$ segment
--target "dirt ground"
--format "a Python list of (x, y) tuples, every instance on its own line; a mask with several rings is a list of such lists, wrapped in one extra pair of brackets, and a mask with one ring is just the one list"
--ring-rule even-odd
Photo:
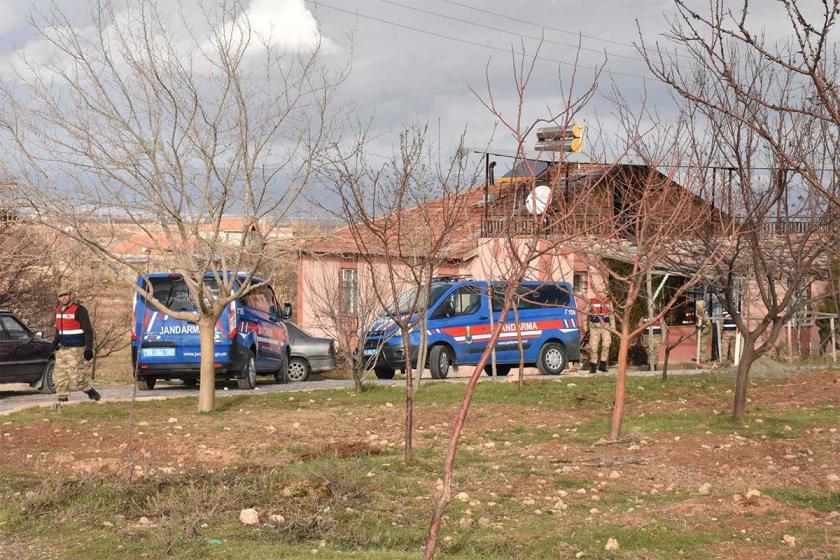
[[(840, 372), (819, 372), (787, 379), (761, 382), (751, 389), (749, 420), (742, 426), (727, 423), (731, 390), (722, 382), (692, 393), (690, 385), (647, 399), (644, 393), (654, 382), (630, 390), (624, 440), (617, 444), (596, 444), (610, 392), (587, 392), (584, 380), (567, 379), (565, 388), (576, 407), (545, 406), (539, 397), (502, 406), (479, 402), (470, 412), (462, 452), (488, 466), (492, 477), (461, 479), (455, 492), (467, 492), (472, 508), (449, 516), (449, 529), (461, 530), (480, 517), (488, 501), (515, 504), (526, 517), (575, 511), (576, 523), (593, 523), (650, 532), (650, 519), (660, 519), (677, 531), (712, 531), (716, 536), (706, 550), (717, 558), (840, 558), (840, 425)], [(124, 404), (113, 414), (89, 415), (82, 406), (61, 411), (35, 411), (0, 423), (0, 469), (6, 472), (40, 471), (45, 476), (105, 476), (126, 471), (129, 457), (128, 420), (135, 426), (130, 447), (135, 477), (165, 477), (198, 466), (211, 471), (240, 464), (268, 467), (312, 461), (325, 454), (338, 458), (385, 456), (400, 460), (403, 421), (400, 394), (395, 390), (384, 399), (360, 399), (357, 407), (350, 392), (315, 394), (279, 395), (226, 399), (220, 407), (223, 413), (201, 417), (185, 406), (176, 410), (162, 402), (133, 409)], [(436, 465), (448, 435), (457, 397), (445, 402), (424, 402), (417, 409), (417, 447), (431, 452)], [(684, 557), (680, 550), (631, 558)], [(708, 421), (710, 430), (691, 424), (692, 414)], [(431, 491), (434, 479), (417, 482)], [(421, 495), (417, 503), (430, 507)]]

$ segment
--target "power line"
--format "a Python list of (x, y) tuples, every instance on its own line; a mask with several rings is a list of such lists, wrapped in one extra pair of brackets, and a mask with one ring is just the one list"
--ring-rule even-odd
[[(564, 65), (579, 69), (590, 70), (597, 73), (602, 70), (600, 68), (573, 63), (557, 59), (533, 55), (518, 51), (507, 49), (441, 33), (424, 29), (361, 13), (357, 11), (344, 9), (324, 3), (319, 0), (304, 0), (315, 7), (322, 7), (357, 17), (425, 34), (432, 36), (500, 52), (517, 55), (560, 65)], [(603, 70), (603, 73), (614, 76), (621, 76), (633, 78), (653, 83), (662, 83), (657, 80), (636, 74), (607, 70)]]
[[(473, 6), (453, 0), (443, 0), (443, 2), (461, 7), (467, 9), (490, 15), (508, 20), (558, 32), (574, 36), (621, 46), (636, 49), (636, 45), (632, 43), (628, 43), (607, 39), (591, 35), (584, 34), (579, 31), (573, 31), (531, 21)], [(685, 57), (685, 55), (676, 54), (676, 56)]]
[(524, 34), (498, 27), (483, 24), (469, 20), (456, 17), (441, 13), (410, 6), (393, 0), (378, 0), (381, 2), (416, 12), (454, 21), (468, 25), (527, 39), (536, 40), (542, 42), (599, 54), (606, 54), (613, 57), (617, 57), (644, 63), (643, 59), (633, 56), (625, 55), (604, 50), (584, 47), (580, 45), (557, 41), (538, 36)]

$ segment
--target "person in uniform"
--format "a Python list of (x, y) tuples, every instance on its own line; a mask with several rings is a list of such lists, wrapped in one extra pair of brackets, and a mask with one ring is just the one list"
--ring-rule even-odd
[(658, 319), (648, 326), (645, 330), (644, 342), (645, 348), (649, 353), (649, 363), (653, 363), (654, 369), (658, 369), (658, 362), (661, 345), (667, 342), (667, 328), (662, 320)]
[(611, 335), (608, 326), (615, 328), (611, 302), (607, 299), (594, 298), (590, 299), (589, 321), (589, 349), (590, 373), (596, 373), (596, 369), (603, 372), (607, 372)]
[(698, 333), (700, 350), (699, 355), (699, 363), (705, 363), (709, 361), (709, 344), (712, 327), (711, 322), (705, 310), (705, 302), (701, 300), (696, 302), (696, 319), (695, 323), (697, 328)]
[(93, 345), (94, 333), (86, 308), (76, 301), (72, 301), (72, 290), (68, 287), (62, 287), (57, 291), (58, 305), (55, 310), (56, 324), (56, 331), (53, 343), (56, 349), (54, 379), (59, 403), (67, 402), (72, 389), (85, 392), (91, 400), (99, 401), (101, 396), (92, 386), (86, 363), (93, 359)]
[(734, 363), (735, 351), (735, 340), (737, 332), (737, 325), (728, 312), (724, 311), (722, 318), (722, 323), (721, 327), (722, 333), (722, 343), (720, 347), (721, 356), (731, 363)]

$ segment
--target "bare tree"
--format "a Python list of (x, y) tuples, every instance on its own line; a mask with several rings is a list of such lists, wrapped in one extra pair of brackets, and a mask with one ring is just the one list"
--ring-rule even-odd
[(56, 291), (63, 272), (61, 264), (52, 256), (58, 244), (57, 234), (44, 228), (38, 228), (18, 215), (11, 206), (12, 201), (7, 200), (8, 193), (4, 193), (0, 185), (0, 308), (11, 308), (22, 316), (28, 324), (43, 328), (52, 325)]
[[(355, 286), (351, 293), (341, 282), (339, 269), (325, 265), (321, 270), (321, 277), (315, 280), (308, 294), (313, 316), (312, 325), (336, 340), (339, 349), (340, 365), (350, 370), (357, 391), (363, 391), (363, 378), (375, 365), (376, 355), (381, 349), (382, 340), (371, 356), (365, 356), (363, 350), (366, 345), (369, 329), (382, 310), (382, 305), (373, 288), (373, 284), (382, 285), (386, 281), (381, 278), (371, 282), (364, 277), (362, 283)], [(369, 270), (373, 274), (381, 274), (379, 270)]]
[[(340, 214), (347, 224), (347, 231), (353, 240), (371, 290), (387, 318), (367, 326), (383, 333), (398, 330), (403, 342), (403, 355), (406, 381), (405, 460), (411, 460), (413, 445), (413, 369), (415, 365), (422, 372), (425, 362), (425, 328), (420, 328), (422, 341), (416, 345), (412, 343), (410, 333), (415, 327), (424, 324), (433, 276), (458, 244), (470, 242), (461, 229), (468, 199), (462, 189), (471, 182), (462, 149), (458, 149), (446, 160), (438, 160), (428, 145), (426, 127), (414, 124), (401, 133), (398, 151), (382, 165), (371, 164), (366, 151), (368, 140), (363, 130), (348, 149), (336, 143), (329, 155), (327, 179), (334, 187), (341, 204)], [(393, 371), (383, 372), (378, 375), (393, 376)], [(413, 355), (414, 347), (419, 349), (417, 358)]]
[[(118, 237), (126, 222), (143, 232), (148, 246), (168, 269), (181, 275), (189, 290), (195, 311), (175, 311), (156, 298), (148, 285), (131, 284), (153, 307), (174, 318), (197, 323), (201, 341), (200, 412), (215, 409), (214, 327), (225, 306), (252, 289), (252, 274), (264, 257), (268, 239), (311, 176), (314, 154), (322, 145), (329, 126), (325, 112), (335, 84), (342, 76), (329, 73), (320, 65), (320, 36), (312, 37), (308, 46), (291, 50), (253, 30), (245, 6), (236, 1), (211, 7), (199, 18), (180, 17), (180, 33), (150, 0), (131, 4), (119, 13), (108, 0), (91, 4), (92, 27), (81, 29), (73, 25), (68, 15), (56, 9), (34, 22), (52, 57), (46, 61), (20, 60), (15, 80), (3, 84), (0, 123), (12, 149), (4, 164), (19, 184), (18, 194), (31, 218), (74, 239), (125, 276), (144, 274), (142, 263), (127, 262), (107, 241)], [(220, 224), (228, 214), (241, 215), (245, 234), (233, 242), (224, 238)]]
[(676, 13), (669, 23), (668, 37), (680, 51), (681, 59), (660, 49), (639, 48), (653, 73), (673, 89), (687, 116), (696, 122), (706, 141), (694, 144), (693, 164), (706, 167), (721, 186), (719, 202), (738, 225), (729, 242), (731, 251), (714, 271), (720, 300), (744, 337), (744, 353), (738, 366), (733, 414), (736, 421), (744, 420), (750, 366), (773, 346), (787, 321), (821, 295), (810, 293), (811, 282), (826, 272), (824, 257), (830, 234), (838, 225), (838, 152), (840, 128), (837, 82), (838, 51), (830, 37), (838, 15), (838, 1), (823, 0), (821, 13), (812, 20), (795, 0), (784, 0), (778, 4), (787, 14), (791, 39), (773, 42), (750, 30), (750, 4), (745, 1), (738, 12), (731, 11), (719, 0), (712, 2), (705, 13), (691, 9), (681, 0), (675, 0)]
[[(570, 170), (566, 164), (562, 147), (553, 163), (558, 171), (551, 174), (549, 199), (538, 202), (536, 161), (529, 158), (525, 143), (529, 134), (541, 123), (569, 128), (580, 111), (588, 103), (595, 91), (597, 79), (580, 91), (576, 87), (574, 73), (568, 83), (561, 83), (560, 108), (551, 111), (546, 118), (531, 122), (525, 119), (526, 90), (538, 59), (536, 53), (533, 58), (524, 55), (513, 59), (515, 95), (514, 109), (508, 113), (497, 103), (488, 74), (486, 95), (475, 94), (492, 116), (496, 118), (515, 145), (513, 180), (504, 194), (500, 190), (492, 212), (487, 207), (482, 224), (482, 237), (494, 236), (492, 253), (497, 255), (482, 265), (491, 283), (499, 286), (498, 300), (491, 294), (491, 316), (499, 308), (498, 322), (493, 325), (487, 345), (469, 379), (452, 428), (443, 465), (443, 484), (430, 522), (424, 553), (424, 559), (434, 558), (442, 519), (451, 496), (457, 450), (477, 383), (505, 326), (507, 316), (521, 298), (527, 299), (529, 291), (521, 289), (522, 281), (532, 273), (541, 256), (552, 256), (563, 251), (562, 246), (569, 240), (563, 235), (557, 235), (559, 224), (575, 220), (580, 208), (574, 198), (561, 196)], [(581, 191), (595, 188), (596, 182), (585, 181)], [(517, 332), (521, 330), (517, 315), (515, 319)], [(574, 237), (584, 234), (581, 230), (575, 230)]]

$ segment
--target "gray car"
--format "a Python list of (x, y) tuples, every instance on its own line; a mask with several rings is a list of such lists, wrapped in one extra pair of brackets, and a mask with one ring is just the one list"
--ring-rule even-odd
[(304, 382), (311, 373), (317, 373), (331, 370), (336, 367), (335, 345), (333, 339), (314, 337), (294, 324), (287, 321), (285, 322), (290, 337), (291, 357), (288, 368), (288, 382)]

